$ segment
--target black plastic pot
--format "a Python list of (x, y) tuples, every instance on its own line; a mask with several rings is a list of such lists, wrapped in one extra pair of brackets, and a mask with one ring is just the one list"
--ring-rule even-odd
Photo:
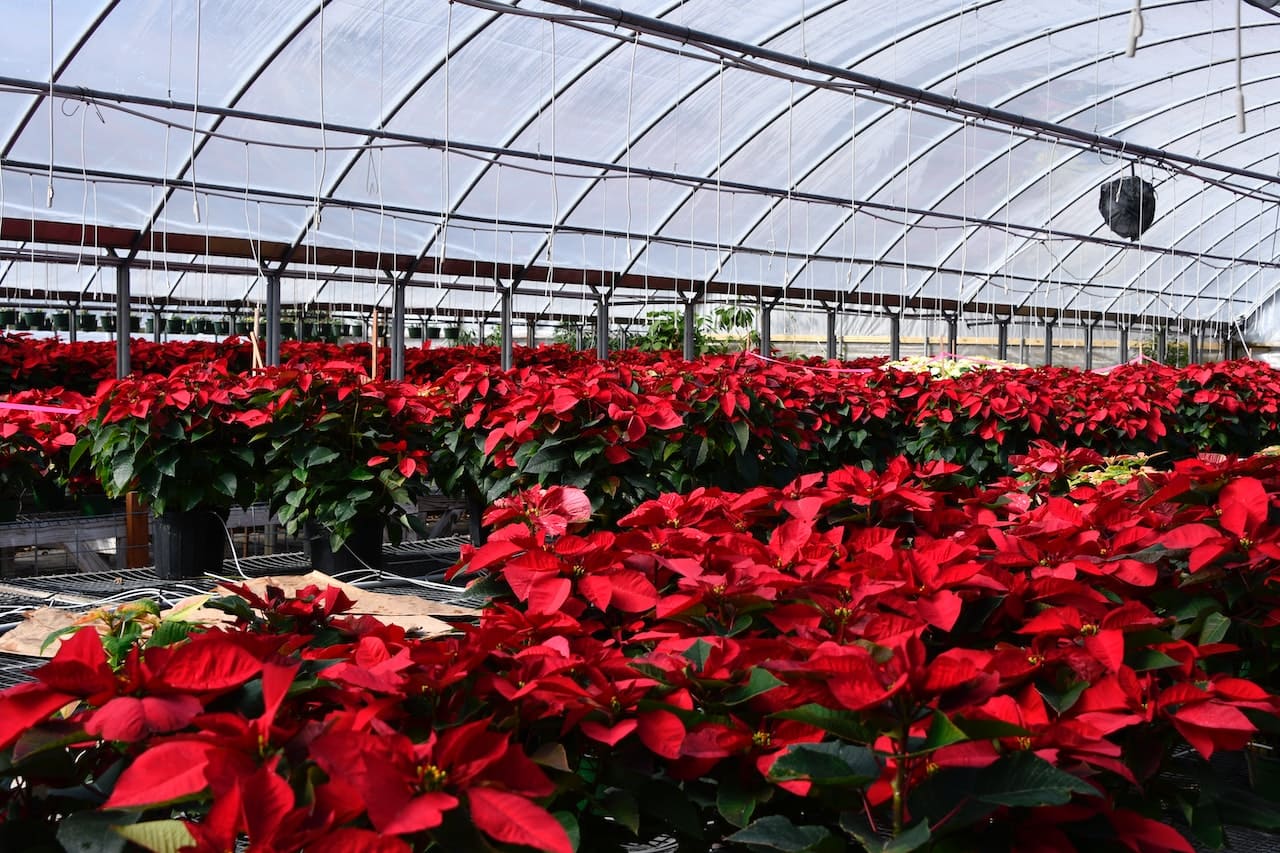
[[(137, 316), (131, 315), (130, 320), (130, 331), (136, 333), (142, 331), (142, 318)], [(147, 321), (153, 324), (153, 321)]]
[(410, 339), (417, 340), (423, 339), (423, 327), (419, 325), (409, 327), (409, 335)]
[(78, 315), (77, 322), (78, 329), (85, 331), (96, 331), (98, 327), (98, 315), (87, 312), (83, 312)]
[(235, 334), (241, 336), (248, 336), (250, 331), (251, 325), (248, 321), (241, 321), (237, 320), (234, 325)]
[(332, 551), (328, 529), (311, 521), (306, 524), (304, 532), (304, 551), (314, 569), (331, 575), (362, 569), (380, 570), (382, 563), (382, 547), (385, 521), (380, 517), (356, 518), (354, 531), (336, 554)]
[(221, 320), (214, 322), (214, 333), (219, 336), (224, 337), (229, 336), (231, 332), (231, 321)]
[(461, 333), (461, 327), (448, 327), (444, 329), (444, 338), (447, 340), (459, 340)]
[(109, 332), (114, 332), (116, 329), (116, 317), (112, 314), (104, 314), (101, 318), (101, 325), (104, 331)]
[(66, 331), (70, 330), (71, 316), (69, 312), (54, 312), (51, 316), (52, 325), (54, 330), (61, 331)]
[(427, 336), (431, 339), (439, 339), (442, 337), (443, 331), (441, 327), (435, 326), (429, 326), (427, 329)]
[(17, 311), (13, 309), (0, 309), (0, 324), (6, 327), (10, 327), (16, 324), (17, 318)]
[(176, 334), (185, 332), (187, 327), (187, 321), (183, 318), (174, 316), (168, 318), (166, 327), (168, 332)]
[(229, 511), (208, 509), (185, 512), (168, 512), (151, 518), (151, 548), (157, 576), (162, 579), (190, 578), (220, 571), (227, 541), (224, 523)]
[(29, 328), (34, 329), (39, 329), (44, 325), (46, 315), (44, 311), (31, 311), (22, 313), (22, 318)]

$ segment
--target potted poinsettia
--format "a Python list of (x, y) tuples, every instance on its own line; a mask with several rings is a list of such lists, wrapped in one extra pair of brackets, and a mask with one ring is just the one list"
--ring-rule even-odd
[(328, 571), (379, 566), (384, 532), (397, 543), (405, 526), (419, 526), (416, 517), (405, 511), (421, 487), (427, 454), (426, 443), (415, 439), (431, 415), (416, 386), (403, 383), (371, 381), (355, 363), (331, 362), (317, 368), (281, 369), (250, 380), (258, 385), (252, 404), (266, 415), (252, 439), (262, 454), (262, 490), (273, 511), (291, 535), (304, 534), (314, 566)]
[(255, 457), (249, 441), (255, 414), (249, 405), (245, 381), (216, 363), (184, 365), (168, 376), (153, 375), (124, 379), (109, 387), (86, 413), (83, 438), (73, 451), (71, 465), (86, 453), (108, 497), (119, 497), (130, 491), (139, 493), (153, 514), (152, 533), (153, 557), (160, 577), (186, 577), (220, 569), (226, 538), (224, 523), (231, 506), (247, 506), (255, 497)]

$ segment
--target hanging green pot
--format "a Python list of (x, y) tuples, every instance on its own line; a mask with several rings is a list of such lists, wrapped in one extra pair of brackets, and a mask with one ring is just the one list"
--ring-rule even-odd
[(69, 312), (54, 312), (51, 316), (52, 325), (54, 330), (59, 331), (69, 331), (70, 327), (71, 317)]
[(437, 326), (429, 326), (427, 329), (427, 334), (430, 339), (439, 339), (442, 337), (443, 331), (441, 327)]
[(187, 322), (184, 318), (176, 316), (168, 317), (166, 329), (169, 333), (182, 333), (186, 331), (187, 327)]
[(22, 313), (22, 319), (29, 329), (39, 329), (43, 327), (45, 320), (45, 312), (40, 310), (35, 310)]
[(11, 327), (15, 325), (17, 321), (17, 311), (14, 309), (0, 309), (0, 325), (7, 327)]
[(211, 335), (215, 333), (215, 325), (213, 320), (204, 318), (198, 320), (196, 324), (197, 332), (200, 334), (207, 334)]
[(295, 323), (291, 321), (282, 321), (280, 324), (280, 330), (281, 338), (289, 338), (291, 339), (296, 337), (296, 330)]
[(235, 334), (241, 336), (247, 336), (250, 332), (251, 325), (249, 321), (237, 320), (234, 325)]
[(103, 330), (109, 333), (115, 332), (117, 324), (115, 314), (104, 314), (100, 320), (101, 326)]
[(409, 337), (414, 340), (422, 340), (423, 336), (423, 327), (420, 325), (416, 325), (409, 327)]
[(461, 333), (461, 327), (454, 326), (456, 327), (449, 327), (444, 329), (444, 337), (448, 340), (459, 340)]
[(147, 333), (154, 333), (155, 329), (156, 322), (154, 318), (148, 317), (145, 322), (145, 329)]
[[(137, 333), (142, 330), (143, 326), (142, 318), (136, 315), (130, 315), (130, 332)], [(154, 321), (148, 319), (148, 331), (154, 331)]]
[(230, 321), (224, 320), (220, 320), (213, 323), (214, 329), (214, 334), (223, 337), (230, 335), (231, 331), (231, 325)]
[(78, 329), (82, 331), (96, 331), (99, 324), (99, 319), (97, 315), (89, 312), (81, 312), (78, 317), (77, 322)]

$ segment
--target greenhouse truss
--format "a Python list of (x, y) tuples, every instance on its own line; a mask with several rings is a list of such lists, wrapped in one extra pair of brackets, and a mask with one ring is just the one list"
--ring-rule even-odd
[[(723, 304), (751, 307), (765, 347), (785, 316), (794, 329), (883, 337), (896, 350), (907, 324), (956, 348), (959, 327), (996, 338), (1004, 356), (1011, 324), (1052, 348), (1055, 335), (1120, 338), (1186, 336), (1192, 348), (1280, 341), (1276, 244), (1280, 223), (1277, 12), (1267, 0), (919, 0), (629, 0), (623, 10), (587, 0), (50, 0), (6, 4), (0, 56), (0, 297), (6, 305), (268, 317), (268, 352), (278, 353), (280, 317), (294, 313), (368, 317), (376, 309), (401, 346), (407, 317), (501, 328), (508, 343), (540, 322), (614, 329), (640, 328), (655, 311), (702, 312)], [(1129, 188), (1150, 228), (1127, 233), (1099, 211)]]

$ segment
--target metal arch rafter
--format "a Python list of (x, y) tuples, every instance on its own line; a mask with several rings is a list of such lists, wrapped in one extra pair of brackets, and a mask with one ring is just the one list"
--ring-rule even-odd
[[(937, 195), (930, 207), (934, 206), (965, 186), (974, 176), (1012, 154), (1013, 150), (1035, 140), (1023, 138), (1017, 141), (1006, 150), (990, 156), (970, 169), (969, 173)], [(1006, 96), (1001, 103), (1028, 95), (1040, 87), (1090, 67), (1094, 61), (1078, 63), (1039, 79)], [(814, 249), (818, 252), (840, 233), (856, 211), (856, 208), (824, 236)], [(982, 225), (974, 225), (962, 238), (957, 240), (939, 257), (950, 258)], [(1097, 108), (1102, 101), (1098, 100), (1060, 115), (1057, 120), (1065, 120)], [(947, 131), (924, 152), (932, 151), (955, 135), (963, 132), (967, 125)], [(869, 197), (882, 190), (906, 170), (900, 167), (873, 189)], [(898, 237), (892, 240), (880, 254), (878, 262), (886, 258), (892, 249), (905, 239), (906, 228)], [(1183, 70), (1179, 73), (1193, 73), (1235, 61), (1234, 58)], [(1108, 98), (1148, 88), (1154, 82), (1144, 82), (1111, 94)], [(1006, 203), (1017, 197), (1035, 185), (1038, 178), (1024, 183), (1018, 191), (1007, 196)], [(1148, 42), (1144, 49), (1186, 39), (1179, 37), (1157, 42)], [(986, 217), (973, 217), (977, 220), (993, 218), (1005, 202), (989, 211)], [(871, 274), (869, 269), (858, 278), (854, 290)], [(828, 157), (834, 157), (844, 146), (840, 146), (831, 150)], [(1085, 152), (1076, 150), (1071, 156), (1064, 158), (1064, 162)], [(925, 219), (927, 215), (917, 215), (914, 220), (917, 224)], [(910, 295), (917, 296), (923, 289), (923, 283)], [(1124, 124), (1121, 129), (1128, 129), (1132, 124)], [(802, 266), (796, 273), (797, 278), (803, 270)], [(1028, 235), (1025, 240), (1034, 239)]]
[[(75, 59), (79, 52), (120, 3), (122, 0), (109, 0), (85, 29), (55, 68), (50, 83), (56, 83), (58, 79)], [(6, 159), (42, 104), (49, 98), (48, 90), (34, 95), (32, 103), (10, 134), (0, 152), (0, 160)]]
[[(1057, 209), (1060, 212), (1065, 211), (1082, 200), (1089, 194), (1093, 192), (1097, 189), (1096, 185), (1090, 185), (1063, 204)], [(1138, 242), (1124, 246), (1113, 253), (1107, 261), (1098, 265), (1097, 270), (1100, 271), (1106, 268), (1117, 255), (1126, 248), (1144, 248), (1143, 244)], [(1160, 111), (1147, 114), (1127, 124), (1126, 128), (1136, 126), (1156, 116), (1168, 114), (1168, 108)], [(1032, 189), (1043, 180), (1043, 176), (1039, 176), (1026, 184), (1013, 196), (1015, 198)], [(1031, 245), (1034, 241), (1030, 239), (1025, 239), (1023, 244), (1017, 251), (1013, 253), (1015, 255), (1021, 252), (1026, 247)], [(1121, 297), (1117, 295), (1105, 310), (1112, 310)], [(1073, 248), (1065, 254), (1063, 258), (1058, 261), (1059, 265), (1065, 261), (1077, 248)], [(1154, 248), (1146, 247), (1147, 251), (1153, 251), (1162, 256), (1170, 254), (1166, 251), (1160, 251)], [(1237, 140), (1230, 145), (1224, 146), (1219, 150), (1228, 150), (1236, 145), (1241, 144), (1241, 141)], [(1097, 234), (1101, 231), (1103, 226), (1099, 224), (1090, 232), (1091, 236)], [(1075, 158), (1079, 154), (1072, 154), (1062, 159), (1062, 164), (1070, 160)], [(1189, 99), (1178, 106), (1186, 106), (1198, 99)], [(1176, 142), (1193, 134), (1187, 134), (1172, 141)], [(1243, 141), (1249, 141), (1263, 134), (1256, 134)], [(1029, 295), (1018, 307), (1023, 307), (1030, 298)], [(1220, 124), (1227, 119), (1221, 119), (1213, 124)], [(1176, 243), (1166, 247), (1171, 249), (1176, 247)], [(1188, 256), (1194, 257), (1196, 253), (1188, 253)], [(1007, 262), (1008, 258), (1001, 261), (1001, 263)], [(1251, 113), (1257, 107), (1249, 109)], [(1207, 187), (1201, 190), (1201, 192), (1207, 191)], [(1260, 81), (1251, 81), (1250, 84), (1254, 83)], [(987, 276), (992, 275), (988, 271)], [(1272, 78), (1264, 78), (1268, 80)]]
[[(1216, 154), (1238, 146), (1250, 143), (1276, 132), (1279, 128), (1270, 128), (1265, 130), (1256, 132), (1216, 150)], [(1201, 198), (1213, 187), (1205, 187), (1181, 200), (1164, 215), (1170, 215)], [(1142, 277), (1163, 255), (1145, 262), (1138, 271), (1120, 286), (1123, 292)], [(1240, 203), (1241, 198), (1232, 196), (1226, 203), (1219, 206), (1207, 217), (1211, 220), (1235, 204)], [(1167, 278), (1173, 281), (1183, 276), (1197, 260), (1191, 258)], [(1194, 225), (1186, 230), (1170, 244), (1175, 246), (1181, 243), (1203, 226), (1203, 221), (1198, 225)], [(1109, 255), (1105, 261), (1098, 265), (1093, 275), (1097, 275), (1112, 264), (1122, 250), (1118, 250)], [(1257, 166), (1277, 155), (1270, 151), (1267, 155), (1251, 162), (1250, 167)], [(1248, 110), (1263, 109), (1280, 104), (1280, 98)], [(1262, 209), (1248, 220), (1249, 222), (1273, 208), (1264, 205)], [(1154, 297), (1137, 313), (1145, 313), (1156, 302)], [(1210, 247), (1211, 252), (1214, 247), (1222, 244), (1223, 240), (1215, 238)], [(1234, 114), (1214, 123), (1219, 124), (1234, 120)], [(1201, 296), (1207, 289), (1207, 285), (1194, 296)], [(1118, 297), (1109, 306), (1114, 307)], [(1280, 75), (1275, 75), (1272, 79), (1280, 79)]]
[[(681, 93), (628, 138), (621, 149), (616, 151), (609, 159), (611, 164), (616, 165), (634, 145), (655, 129), (669, 116), (716, 78), (716, 71), (694, 81)], [(586, 189), (570, 202), (565, 212), (549, 225), (548, 237), (541, 242), (524, 267), (532, 266), (550, 243), (550, 235), (564, 226), (568, 218), (599, 183), (604, 171), (599, 177), (589, 181)], [(566, 87), (594, 69), (615, 51), (623, 48), (629, 42), (619, 42), (590, 63), (568, 81)], [(475, 176), (452, 206), (451, 215), (459, 209), (471, 192), (483, 179), (490, 167), (486, 166)], [(510, 144), (529, 127), (546, 106), (541, 105), (537, 114), (531, 113), (516, 131), (509, 136), (505, 144)], [(803, 19), (782, 25), (765, 37), (766, 42), (779, 38), (803, 22)], [(438, 226), (429, 237), (420, 254), (420, 258), (425, 258), (432, 250), (443, 229)], [(825, 11), (840, 5), (846, 0), (827, 0), (824, 4), (814, 10)], [(665, 6), (660, 14), (665, 15), (683, 6), (683, 0)], [(633, 264), (629, 263), (626, 269), (616, 274), (619, 278), (627, 273)], [(558, 90), (552, 97), (560, 95)], [(541, 103), (549, 104), (549, 99)]]
[[(216, 115), (208, 128), (202, 132), (201, 139), (195, 145), (168, 185), (160, 200), (148, 215), (144, 226), (139, 232), (138, 240), (130, 252), (130, 257), (136, 255), (153, 232), (155, 224), (166, 209), (169, 201), (214, 134), (227, 118), (227, 113)], [(257, 66), (238, 84), (225, 109), (234, 110), (236, 106), (268, 68), (293, 41), (301, 33), (320, 15), (320, 11), (332, 4), (336, 0), (318, 0), (317, 5), (300, 17), (296, 24), (280, 39)]]
[[(741, 141), (733, 145), (729, 151), (721, 155), (711, 175), (719, 174), (729, 162), (755, 139), (761, 132), (786, 115), (795, 105), (789, 103), (788, 107), (779, 109), (747, 130)], [(623, 276), (629, 274), (652, 243), (652, 237), (660, 233), (699, 190), (707, 187), (702, 185), (689, 189), (673, 206), (647, 238), (640, 238), (643, 246), (616, 275)], [(970, 9), (962, 9), (958, 12), (951, 12), (922, 23), (893, 41), (884, 41), (864, 51), (851, 64), (863, 62), (890, 48), (895, 41), (913, 36), (939, 24), (965, 15)], [(631, 144), (641, 139), (683, 103), (717, 78), (722, 70), (707, 75), (631, 140)], [(772, 41), (839, 5), (842, 0), (815, 8), (811, 12), (765, 38), (764, 43)], [(600, 183), (598, 179), (589, 184), (573, 202), (557, 224), (561, 226)], [(734, 252), (728, 251), (703, 283), (703, 289), (716, 276)], [(744, 233), (744, 238), (779, 205), (784, 197), (777, 196), (764, 215)], [(795, 101), (796, 105), (824, 90), (812, 88)], [(1004, 1), (991, 0), (973, 7), (978, 9)], [(546, 247), (545, 240), (534, 256), (534, 261)], [(619, 153), (613, 158), (615, 162), (624, 154)], [(1194, 2), (1194, 0), (1179, 0), (1179, 2)], [(807, 172), (797, 182), (812, 172)]]
[[(378, 128), (382, 128), (406, 107), (441, 68), (483, 32), (488, 26), (501, 17), (501, 13), (493, 13), (482, 21), (463, 37), (459, 43), (451, 47), (440, 60), (433, 63), (426, 72), (418, 77), (397, 96), (393, 104), (383, 115), (379, 116)], [(335, 193), (363, 156), (370, 153), (366, 146), (372, 144), (377, 137), (371, 134), (366, 136), (362, 147), (355, 150), (338, 171), (325, 192), (326, 197)], [(307, 218), (295, 239), (281, 261), (281, 266), (288, 265), (304, 241), (308, 232), (314, 224), (318, 211), (313, 211)], [(518, 4), (522, 0), (513, 0), (513, 4)]]
[[(824, 90), (812, 88), (793, 102), (775, 111), (748, 131), (743, 140), (721, 157), (715, 171), (719, 172), (758, 135), (791, 112), (795, 106)], [(964, 71), (969, 71), (984, 62), (1007, 51), (1012, 46), (1004, 44), (999, 47), (971, 59), (954, 70), (935, 78), (927, 85), (935, 85)], [(809, 178), (845, 147), (842, 139), (840, 143), (824, 152), (794, 180), (793, 188)], [(779, 208), (785, 197), (776, 197), (741, 233), (742, 237), (728, 242), (738, 244), (748, 237)], [(700, 188), (693, 188), (678, 199), (656, 229), (658, 233), (672, 221)], [(907, 38), (945, 21), (962, 16), (969, 10), (964, 8), (958, 13), (954, 13), (931, 20), (907, 34)], [(869, 118), (863, 130), (876, 124), (894, 114), (895, 107), (889, 106)], [(883, 42), (870, 51), (866, 51), (850, 64), (858, 64), (888, 48), (894, 42)], [(706, 282), (713, 280), (733, 256), (733, 251), (729, 250), (718, 260)], [(1038, 34), (1011, 45), (1016, 47), (1031, 43), (1044, 36)], [(784, 286), (784, 290), (808, 264), (804, 260)], [(639, 260), (639, 252), (622, 272), (627, 273)], [(1060, 29), (1083, 25), (1076, 21)], [(1175, 0), (1176, 3), (1195, 2), (1199, 0)], [(851, 199), (852, 210), (857, 208), (856, 199)], [(882, 188), (883, 184), (872, 191), (871, 196)], [(818, 248), (825, 245), (830, 239), (822, 241)]]

